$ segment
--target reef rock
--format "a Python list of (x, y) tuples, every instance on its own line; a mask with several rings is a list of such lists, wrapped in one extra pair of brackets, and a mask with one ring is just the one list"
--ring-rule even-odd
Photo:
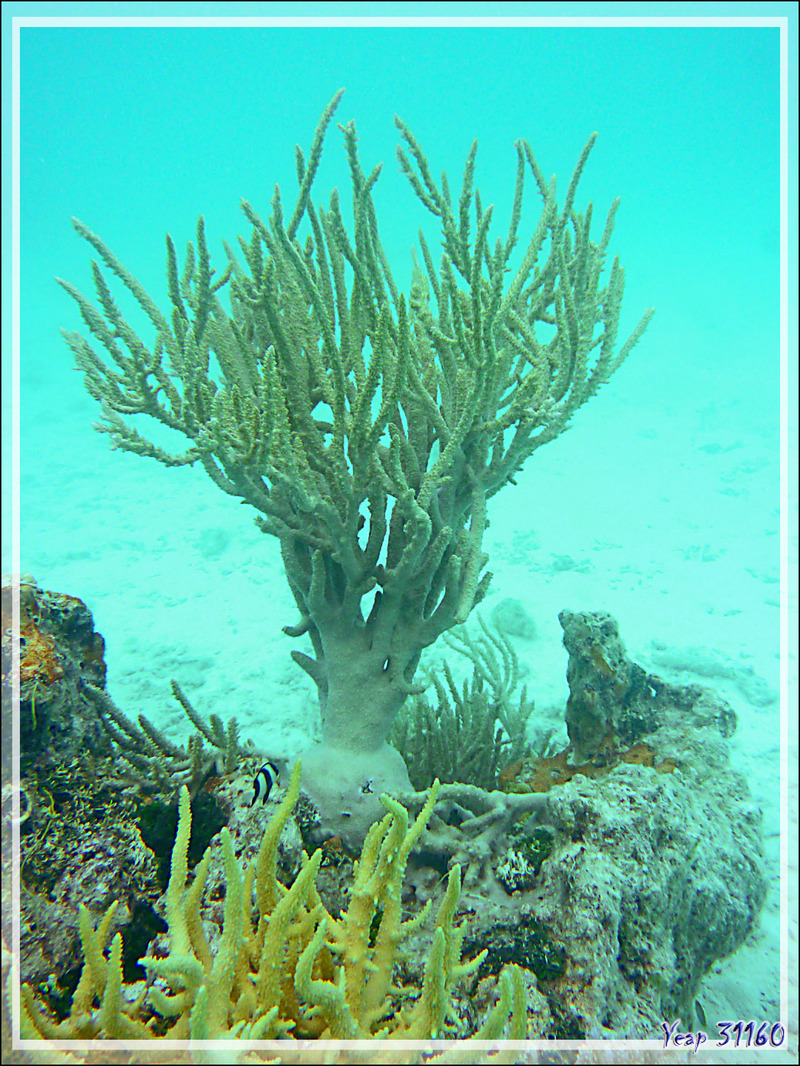
[[(107, 735), (95, 709), (81, 694), (84, 681), (103, 689), (106, 675), (103, 637), (95, 631), (91, 612), (81, 600), (73, 596), (41, 589), (32, 578), (25, 575), (20, 582), (20, 706), (19, 710), (20, 748), (23, 774), (35, 763), (67, 763), (85, 752), (108, 753), (110, 749)], [(3, 630), (3, 674), (6, 679), (11, 663), (11, 628)], [(3, 586), (3, 614), (11, 615), (11, 586)]]
[[(732, 954), (753, 931), (767, 891), (760, 837), (761, 812), (753, 803), (745, 780), (729, 763), (727, 739), (736, 727), (733, 712), (718, 696), (697, 686), (672, 686), (628, 660), (615, 620), (606, 614), (561, 614), (571, 693), (566, 711), (571, 747), (556, 756), (522, 762), (504, 779), (510, 794), (482, 793), (484, 801), (471, 812), (465, 788), (445, 813), (441, 802), (422, 845), (443, 862), (467, 862), (461, 906), (471, 912), (465, 955), (489, 948), (479, 975), (495, 974), (510, 961), (533, 973), (552, 1019), (540, 1036), (564, 1038), (659, 1038), (662, 1019), (695, 1025), (694, 1004), (702, 979), (716, 960)], [(515, 812), (514, 803), (530, 801), (529, 816)], [(445, 803), (457, 786), (447, 786), (440, 795)]]

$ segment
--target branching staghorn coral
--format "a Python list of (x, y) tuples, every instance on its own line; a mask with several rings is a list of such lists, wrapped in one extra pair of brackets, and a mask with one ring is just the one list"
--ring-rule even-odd
[[(560, 207), (554, 179), (547, 183), (527, 141), (516, 142), (516, 182), (507, 231), (492, 241), (493, 207), (485, 208), (474, 182), (477, 141), (469, 150), (457, 202), (444, 175), (438, 184), (409, 127), (396, 119), (403, 145), (397, 158), (417, 197), (440, 224), (443, 251), (438, 265), (423, 235), (409, 295), (400, 292), (381, 244), (372, 192), (382, 167), (363, 172), (353, 122), (342, 127), (352, 186), (353, 226), (348, 230), (336, 189), (326, 208), (310, 198), (325, 133), (342, 94), (338, 92), (322, 115), (308, 158), (297, 148), (298, 196), (288, 210), (277, 187), (268, 219), (242, 203), (253, 232), (219, 274), (212, 269), (202, 216), (182, 270), (171, 237), (167, 237), (168, 310), (164, 313), (98, 236), (77, 220), (74, 227), (139, 304), (155, 334), (146, 342), (122, 316), (99, 263), (92, 264), (98, 307), (67, 281), (59, 282), (76, 301), (93, 342), (72, 331), (64, 334), (91, 393), (102, 405), (102, 429), (116, 446), (171, 466), (199, 463), (222, 491), (255, 507), (260, 528), (276, 537), (301, 620), (285, 632), (309, 638), (311, 654), (294, 650), (293, 657), (317, 685), (322, 710), (322, 741), (303, 755), (307, 787), (322, 816), (323, 829), (359, 842), (381, 811), (377, 795), (409, 787), (404, 763), (385, 739), (395, 715), (410, 692), (422, 651), (481, 602), (490, 579), (482, 546), (488, 500), (511, 480), (532, 452), (564, 431), (574, 413), (613, 374), (639, 340), (653, 312), (647, 311), (626, 342), (617, 347), (624, 272), (617, 259), (602, 276), (619, 201), (614, 200), (598, 241), (591, 238), (592, 206), (576, 211), (575, 192), (596, 135), (589, 137)], [(189, 439), (184, 453), (168, 453), (124, 419), (142, 414)], [(516, 260), (526, 173), (543, 201), (540, 220)], [(227, 284), (229, 308), (220, 301)]]
[[(350, 1039), (393, 1038), (419, 1040), (447, 1037), (453, 1012), (452, 991), (455, 983), (476, 971), (486, 952), (466, 964), (460, 959), (464, 928), (453, 924), (460, 891), (460, 869), (454, 865), (439, 910), (421, 991), (398, 988), (392, 984), (398, 944), (428, 918), (430, 903), (413, 919), (402, 921), (401, 892), (406, 863), (436, 804), (438, 781), (432, 788), (410, 827), (407, 810), (395, 800), (382, 796), (387, 815), (370, 829), (357, 865), (347, 913), (336, 919), (326, 910), (314, 885), (323, 849), (308, 858), (289, 889), (276, 876), (278, 839), (300, 793), (300, 762), (295, 765), (287, 792), (269, 824), (254, 862), (242, 873), (227, 827), (220, 831), (226, 883), (222, 932), (213, 952), (201, 919), (201, 902), (211, 860), (210, 848), (196, 868), (194, 881), (187, 887), (191, 811), (187, 788), (181, 790), (179, 821), (166, 896), (169, 952), (165, 957), (147, 956), (141, 960), (149, 979), (134, 999), (122, 981), (122, 936), (116, 934), (106, 955), (106, 943), (116, 905), (111, 905), (95, 928), (87, 909), (81, 906), (80, 933), (85, 962), (68, 1017), (59, 1023), (51, 1019), (28, 986), (22, 986), (21, 1032), (28, 1039), (253, 1039), (316, 1038)], [(500, 975), (498, 1001), (474, 1036), (481, 1039), (526, 1039), (526, 1012), (522, 973), (511, 965)]]

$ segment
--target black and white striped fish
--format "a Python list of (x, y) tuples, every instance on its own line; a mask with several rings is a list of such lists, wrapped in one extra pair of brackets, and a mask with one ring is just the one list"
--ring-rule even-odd
[(253, 787), (253, 796), (248, 806), (253, 807), (259, 800), (263, 803), (265, 803), (273, 786), (279, 783), (279, 771), (273, 762), (267, 761), (258, 771), (254, 778)]

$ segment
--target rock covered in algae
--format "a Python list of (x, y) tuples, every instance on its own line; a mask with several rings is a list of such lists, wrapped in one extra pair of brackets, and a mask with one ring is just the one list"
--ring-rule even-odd
[(564, 645), (569, 654), (567, 677), (570, 693), (565, 717), (574, 758), (579, 761), (596, 755), (610, 736), (628, 747), (667, 725), (669, 720), (680, 719), (680, 726), (690, 725), (696, 728), (711, 727), (714, 733), (724, 738), (730, 737), (736, 729), (736, 716), (728, 704), (713, 692), (696, 685), (683, 686), (671, 685), (656, 675), (651, 675), (628, 658), (615, 618), (600, 612), (570, 612), (565, 610), (560, 613)]
[[(104, 640), (95, 630), (91, 610), (75, 596), (41, 589), (33, 578), (23, 574), (20, 583), (20, 705), (19, 709), (20, 747), (23, 770), (36, 758), (68, 761), (85, 750), (108, 751), (107, 737), (96, 712), (80, 695), (82, 683), (86, 681), (102, 688), (105, 682)], [(3, 632), (4, 678), (10, 665), (12, 634), (10, 628)], [(3, 611), (10, 617), (12, 588), (3, 584)]]
[(510, 793), (541, 793), (541, 804), (524, 823), (502, 825), (502, 803), (466, 811), (464, 798), (447, 819), (434, 821), (422, 847), (442, 860), (466, 863), (462, 905), (470, 914), (467, 950), (488, 947), (481, 974), (494, 973), (511, 961), (533, 973), (553, 1019), (542, 1035), (561, 1038), (653, 1038), (659, 1036), (661, 1019), (679, 1017), (690, 1026), (701, 981), (716, 961), (736, 951), (755, 928), (767, 889), (761, 844), (761, 814), (742, 775), (731, 764), (727, 742), (735, 727), (734, 712), (715, 693), (697, 686), (673, 686), (628, 660), (615, 620), (607, 615), (562, 613), (571, 697), (566, 712), (572, 744), (557, 756), (521, 761), (505, 779)]

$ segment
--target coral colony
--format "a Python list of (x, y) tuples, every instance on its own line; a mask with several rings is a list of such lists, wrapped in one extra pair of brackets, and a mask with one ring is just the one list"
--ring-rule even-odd
[[(98, 264), (92, 265), (101, 311), (65, 281), (92, 335), (105, 350), (105, 360), (82, 335), (65, 334), (91, 393), (103, 405), (103, 429), (117, 446), (171, 465), (200, 463), (219, 489), (254, 506), (260, 528), (276, 537), (300, 619), (285, 631), (310, 640), (312, 655), (296, 650), (292, 656), (317, 685), (322, 713), (322, 740), (303, 754), (304, 784), (330, 832), (343, 832), (357, 843), (382, 811), (378, 795), (409, 788), (406, 764), (386, 739), (398, 711), (411, 692), (422, 651), (455, 624), (465, 621), (490, 584), (482, 545), (488, 500), (507, 484), (534, 450), (563, 432), (574, 412), (618, 369), (652, 317), (648, 310), (626, 343), (616, 348), (625, 274), (616, 259), (604, 281), (603, 268), (619, 201), (614, 201), (597, 244), (590, 236), (592, 213), (573, 210), (577, 185), (595, 138), (588, 139), (560, 208), (527, 143), (518, 142), (516, 187), (507, 232), (491, 240), (492, 208), (484, 210), (473, 180), (477, 143), (469, 151), (457, 205), (445, 179), (438, 186), (412, 132), (397, 119), (403, 144), (397, 157), (416, 195), (441, 224), (443, 251), (438, 267), (424, 238), (409, 295), (400, 292), (381, 246), (372, 192), (381, 168), (363, 173), (353, 122), (343, 130), (353, 189), (354, 226), (349, 234), (335, 190), (326, 209), (310, 199), (325, 134), (341, 94), (324, 111), (308, 158), (296, 153), (300, 191), (289, 213), (277, 188), (267, 222), (247, 203), (242, 204), (253, 233), (217, 278), (210, 263), (202, 219), (182, 272), (171, 240), (167, 238), (168, 314), (163, 314), (101, 240), (77, 221), (75, 227), (134, 296), (157, 332), (150, 348), (121, 316)], [(145, 414), (188, 438), (187, 451), (170, 455), (125, 422), (123, 416)], [(518, 240), (526, 169), (542, 201), (542, 214), (515, 270), (510, 263)], [(231, 311), (219, 300), (227, 286)], [(373, 778), (371, 794), (360, 787)]]
[[(106, 690), (101, 640), (83, 603), (24, 583), (22, 604), (23, 876), (22, 1034), (34, 1038), (380, 1038), (658, 1038), (664, 1020), (698, 1024), (700, 983), (714, 961), (734, 951), (752, 931), (766, 892), (758, 813), (726, 753), (736, 717), (721, 699), (701, 688), (672, 686), (629, 660), (613, 619), (603, 614), (561, 612), (569, 686), (566, 749), (544, 736), (531, 748), (533, 705), (525, 696), (514, 639), (535, 631), (523, 605), (506, 600), (488, 623), (465, 624), (490, 584), (482, 545), (489, 501), (613, 374), (641, 338), (652, 311), (617, 345), (625, 274), (617, 259), (605, 270), (618, 200), (593, 238), (591, 205), (578, 212), (575, 193), (595, 137), (583, 149), (561, 206), (526, 141), (516, 143), (516, 182), (508, 220), (499, 236), (474, 184), (477, 143), (469, 151), (456, 200), (445, 175), (437, 182), (412, 131), (398, 119), (400, 168), (442, 231), (439, 261), (422, 234), (409, 292), (400, 292), (381, 244), (372, 192), (382, 168), (363, 171), (353, 122), (341, 126), (352, 186), (352, 224), (348, 225), (335, 189), (325, 207), (311, 198), (325, 135), (342, 93), (323, 112), (308, 156), (297, 148), (298, 195), (288, 207), (276, 187), (268, 218), (242, 204), (252, 230), (220, 272), (212, 268), (201, 219), (182, 268), (167, 237), (168, 309), (163, 312), (97, 236), (75, 222), (104, 265), (92, 264), (96, 303), (65, 281), (89, 332), (64, 334), (115, 445), (170, 466), (198, 463), (221, 490), (253, 506), (261, 530), (276, 537), (300, 618), (284, 632), (305, 642), (291, 656), (317, 685), (322, 738), (300, 753), (262, 753), (240, 739), (236, 722), (200, 714), (175, 681), (172, 690), (195, 730), (185, 746), (121, 712)], [(125, 421), (144, 414), (187, 438), (186, 450), (170, 454)], [(110, 289), (111, 274), (134, 297), (154, 332), (146, 342), (121, 315)], [(464, 682), (453, 657), (439, 670), (420, 661), (441, 635), (472, 673)], [(533, 233), (520, 240), (525, 181), (542, 203)], [(69, 829), (81, 820), (81, 847)]]

